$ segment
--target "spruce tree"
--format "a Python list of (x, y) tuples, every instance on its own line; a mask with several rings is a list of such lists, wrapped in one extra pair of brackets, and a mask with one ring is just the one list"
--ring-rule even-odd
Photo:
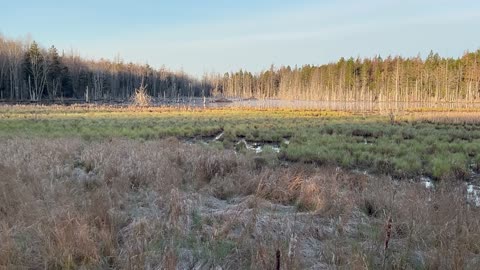
[(62, 83), (62, 72), (63, 68), (57, 50), (54, 46), (50, 46), (52, 47), (48, 50), (48, 55), (47, 62), (48, 66), (47, 85), (47, 90), (50, 98), (55, 99), (59, 93), (61, 89)]

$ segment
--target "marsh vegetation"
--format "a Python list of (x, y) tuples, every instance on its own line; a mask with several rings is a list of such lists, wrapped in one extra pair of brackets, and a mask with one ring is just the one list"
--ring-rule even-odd
[(4, 106), (0, 110), (0, 137), (48, 137), (52, 138), (79, 137), (88, 140), (102, 140), (112, 138), (124, 138), (150, 140), (173, 137), (189, 143), (203, 142), (222, 149), (236, 149), (241, 151), (265, 145), (276, 148), (278, 161), (298, 162), (337, 166), (347, 169), (361, 170), (376, 174), (384, 174), (401, 179), (418, 179), (422, 176), (427, 176), (436, 180), (467, 180), (477, 175), (480, 167), (480, 114), (474, 110), (425, 112), (421, 111), (407, 111), (396, 115), (390, 114), (385, 115), (322, 110), (221, 108), (188, 108), (181, 110), (169, 107), (99, 107), (95, 106), (63, 107)]
[(32, 268), (67, 269), (84, 268), (245, 269), (269, 269), (280, 265), (281, 269), (372, 268), (421, 269), (441, 268), (474, 269), (480, 260), (480, 220), (478, 204), (478, 174), (480, 167), (480, 118), (475, 110), (435, 111), (415, 110), (393, 115), (365, 114), (322, 110), (219, 108), (214, 109), (157, 107), (43, 106), (2, 106), (0, 112), (0, 265), (7, 268)]

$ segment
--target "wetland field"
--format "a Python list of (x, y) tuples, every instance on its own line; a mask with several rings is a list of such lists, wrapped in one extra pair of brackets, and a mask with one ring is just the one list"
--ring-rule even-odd
[(322, 269), (477, 269), (480, 259), (480, 111), (474, 108), (454, 109), (413, 109), (387, 113), (294, 108), (222, 107), (141, 107), (73, 105), (69, 106), (1, 105), (0, 110), (0, 269)]

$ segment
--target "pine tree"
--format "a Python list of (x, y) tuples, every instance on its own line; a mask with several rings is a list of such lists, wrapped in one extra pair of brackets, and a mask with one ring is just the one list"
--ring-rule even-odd
[(48, 50), (47, 59), (48, 68), (47, 83), (47, 91), (49, 95), (50, 99), (55, 99), (59, 93), (61, 89), (62, 85), (62, 77), (63, 67), (60, 61), (60, 58), (58, 54), (57, 50), (54, 46), (50, 46), (52, 47)]

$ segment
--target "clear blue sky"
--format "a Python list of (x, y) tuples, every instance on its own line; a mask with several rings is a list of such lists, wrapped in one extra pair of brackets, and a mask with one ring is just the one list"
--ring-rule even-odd
[(126, 61), (149, 64), (155, 67), (165, 66), (174, 70), (181, 69), (194, 75), (200, 75), (206, 72), (225, 72), (242, 68), (256, 72), (273, 64), (277, 66), (286, 65), (321, 64), (335, 61), (340, 57), (370, 57), (376, 55), (398, 54), (404, 56), (426, 55), (431, 49), (445, 56), (459, 56), (466, 50), (480, 49), (480, 1), (450, 0), (368, 0), (358, 1), (260, 0), (224, 1), (203, 0), (151, 1), (93, 0), (63, 1), (44, 0), (40, 1), (22, 1), (0, 0), (0, 33), (10, 38), (18, 38), (29, 34), (43, 46), (54, 45), (61, 50), (74, 50), (88, 58), (113, 58), (118, 54)]

